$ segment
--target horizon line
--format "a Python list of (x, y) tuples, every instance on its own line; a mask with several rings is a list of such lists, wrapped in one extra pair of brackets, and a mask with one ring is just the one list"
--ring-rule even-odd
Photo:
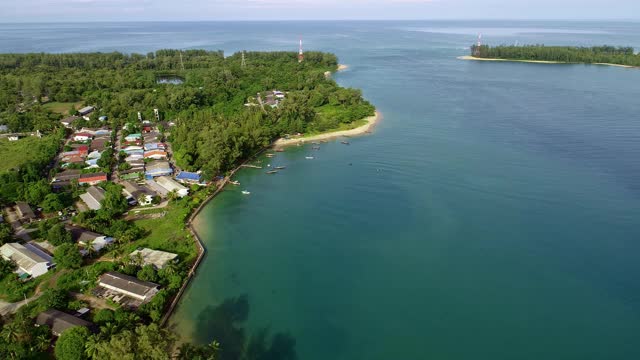
[(71, 20), (59, 21), (53, 20), (31, 21), (9, 21), (3, 22), (3, 25), (14, 24), (76, 24), (99, 23), (129, 23), (133, 22), (156, 23), (195, 23), (218, 22), (364, 22), (368, 21), (381, 22), (397, 22), (420, 21), (535, 21), (568, 21), (577, 22), (581, 21), (590, 22), (601, 21), (624, 22), (640, 22), (640, 18), (536, 18), (527, 19), (525, 18), (421, 18), (409, 19), (405, 18), (391, 19), (381, 19), (377, 18), (363, 19), (359, 18), (351, 19), (289, 19), (221, 19), (199, 20), (194, 19), (176, 20), (158, 20), (142, 19), (125, 20), (121, 19), (115, 20)]

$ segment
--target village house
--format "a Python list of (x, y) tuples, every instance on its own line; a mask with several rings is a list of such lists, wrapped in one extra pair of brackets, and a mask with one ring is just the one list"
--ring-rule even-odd
[(20, 139), (20, 135), (16, 134), (11, 134), (13, 135), (10, 135), (6, 138), (10, 141), (18, 141)]
[(104, 196), (105, 192), (102, 188), (94, 186), (90, 186), (85, 193), (80, 195), (80, 197), (85, 204), (92, 210), (99, 210), (101, 207), (101, 202), (106, 197)]
[(148, 151), (153, 150), (165, 150), (166, 148), (166, 144), (162, 143), (154, 142), (147, 143), (145, 142), (144, 146), (144, 150)]
[(77, 116), (70, 116), (61, 120), (60, 121), (62, 125), (68, 128), (72, 128), (73, 121), (74, 122), (76, 121), (80, 118)]
[(82, 108), (77, 112), (86, 120), (90, 120), (89, 115), (90, 114), (95, 110), (95, 107), (91, 106), (87, 106)]
[(5, 260), (12, 261), (18, 266), (16, 273), (23, 279), (30, 277), (34, 278), (45, 274), (53, 265), (53, 259), (47, 254), (32, 245), (28, 244), (26, 246), (18, 243), (5, 243), (0, 249), (0, 254)]
[(202, 184), (202, 179), (200, 174), (192, 172), (182, 171), (180, 173), (176, 175), (176, 180), (182, 183), (191, 184)]
[[(113, 243), (114, 239), (111, 237), (90, 231), (86, 229), (74, 226), (68, 225), (64, 227), (70, 232), (73, 240), (83, 247), (87, 247), (90, 242), (95, 252), (99, 252), (101, 250), (105, 247)], [(79, 251), (84, 255), (88, 253), (86, 250)]]
[(91, 173), (87, 174), (83, 174), (79, 177), (78, 182), (80, 184), (96, 185), (102, 182), (107, 181), (107, 174), (103, 173)]
[(161, 161), (154, 161), (146, 164), (146, 169), (145, 174), (147, 178), (151, 178), (159, 176), (170, 175), (174, 172), (171, 166), (168, 161), (159, 160)]
[(144, 158), (147, 159), (154, 159), (158, 160), (167, 158), (167, 154), (165, 151), (161, 150), (152, 150), (144, 152)]
[(90, 145), (92, 150), (101, 152), (107, 148), (107, 143), (111, 140), (107, 137), (99, 137), (101, 138), (96, 138), (92, 140), (91, 145)]
[(142, 139), (142, 135), (140, 133), (136, 133), (134, 134), (130, 134), (125, 137), (125, 141), (128, 142), (136, 142)]
[(83, 326), (93, 331), (94, 326), (92, 323), (75, 316), (69, 314), (55, 309), (49, 309), (39, 314), (36, 318), (36, 326), (41, 326), (45, 325), (49, 327), (53, 335), (60, 336), (65, 331), (74, 327)]
[(165, 189), (166, 189), (169, 194), (173, 191), (181, 198), (188, 195), (189, 191), (188, 189), (168, 176), (160, 176), (155, 179), (156, 183)]
[(133, 262), (137, 262), (139, 258), (142, 261), (142, 265), (151, 265), (157, 270), (161, 269), (171, 262), (175, 262), (179, 256), (177, 254), (158, 250), (155, 250), (147, 248), (142, 248), (144, 249), (134, 251), (130, 254), (130, 258)]
[(154, 196), (157, 196), (157, 194), (146, 186), (141, 186), (133, 182), (129, 181), (124, 181), (120, 184), (123, 185), (123, 194), (127, 199), (130, 205), (137, 205), (146, 206), (151, 204)]
[[(128, 297), (144, 302), (148, 301), (156, 295), (158, 291), (159, 285), (154, 283), (140, 280), (134, 277), (116, 272), (107, 272), (100, 276), (98, 280), (98, 286)], [(113, 301), (120, 302), (121, 298), (117, 298)]]
[(82, 132), (74, 134), (73, 141), (79, 141), (83, 142), (92, 139), (93, 135), (87, 132)]
[(24, 223), (33, 221), (36, 217), (33, 211), (27, 202), (16, 202), (16, 206), (15, 208), (18, 215), (20, 221)]

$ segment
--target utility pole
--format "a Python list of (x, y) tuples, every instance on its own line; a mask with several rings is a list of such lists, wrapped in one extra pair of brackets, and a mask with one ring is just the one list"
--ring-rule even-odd
[(179, 52), (180, 58), (181, 67), (184, 72), (184, 67), (182, 55), (181, 49)]

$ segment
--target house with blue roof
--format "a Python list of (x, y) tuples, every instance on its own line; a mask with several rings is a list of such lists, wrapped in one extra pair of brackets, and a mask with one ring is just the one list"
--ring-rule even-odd
[(201, 184), (202, 182), (202, 178), (200, 174), (192, 172), (183, 171), (176, 175), (176, 180), (177, 180), (183, 183), (194, 184)]

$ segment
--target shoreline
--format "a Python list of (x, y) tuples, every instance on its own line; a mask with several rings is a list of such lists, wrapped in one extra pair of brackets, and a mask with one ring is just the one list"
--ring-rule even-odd
[(368, 122), (361, 126), (352, 129), (332, 131), (306, 137), (291, 138), (287, 139), (281, 138), (275, 141), (271, 147), (283, 147), (306, 143), (312, 141), (333, 139), (338, 137), (347, 136), (353, 136), (362, 135), (368, 133), (382, 120), (383, 116), (380, 111), (376, 110), (374, 115), (364, 118)]
[(510, 59), (488, 58), (480, 58), (468, 55), (456, 57), (460, 60), (480, 61), (517, 62), (529, 63), (546, 64), (573, 64), (594, 65), (611, 66), (625, 68), (635, 68), (634, 66), (618, 64), (606, 63), (596, 63), (574, 62), (546, 61), (547, 60), (530, 60)]
[[(252, 161), (262, 153), (274, 147), (283, 147), (300, 143), (301, 142), (325, 139), (331, 139), (342, 136), (351, 136), (369, 133), (383, 117), (381, 111), (375, 110), (375, 114), (366, 118), (367, 123), (354, 129), (334, 131), (319, 134), (307, 137), (292, 139), (278, 139), (249, 157), (231, 171), (223, 179), (216, 190), (205, 199), (189, 216), (185, 223), (187, 229), (193, 237), (194, 244), (198, 250), (198, 255), (195, 261), (190, 268), (186, 279), (160, 320), (160, 324), (163, 328), (169, 324), (185, 292), (191, 284), (201, 262), (207, 253), (207, 249), (200, 237), (196, 228), (193, 223), (194, 219), (199, 215), (203, 208), (209, 204), (217, 195), (225, 189), (237, 171), (243, 168), (244, 165)], [(347, 65), (339, 64), (336, 71), (341, 71), (347, 69)]]
[(270, 145), (258, 151), (236, 167), (222, 180), (217, 189), (202, 202), (190, 215), (185, 224), (187, 229), (193, 237), (194, 244), (198, 249), (198, 256), (188, 272), (187, 278), (161, 318), (160, 325), (164, 327), (169, 324), (182, 297), (196, 275), (197, 269), (207, 252), (207, 250), (192, 221), (200, 214), (201, 210), (213, 200), (219, 193), (223, 191), (237, 171), (239, 171), (246, 164), (252, 161), (261, 154), (271, 148), (278, 147), (283, 147), (297, 144), (301, 142), (325, 139), (330, 139), (342, 136), (350, 136), (368, 133), (383, 117), (381, 112), (376, 110), (374, 115), (366, 118), (367, 123), (354, 129), (337, 131), (324, 133), (304, 138), (288, 139), (278, 139)]

